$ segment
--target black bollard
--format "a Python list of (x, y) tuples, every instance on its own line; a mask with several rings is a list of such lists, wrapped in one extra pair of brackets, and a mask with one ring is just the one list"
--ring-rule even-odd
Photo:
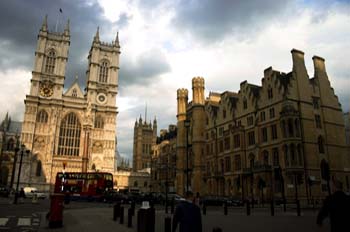
[(298, 200), (296, 201), (297, 211), (297, 216), (300, 216), (301, 214), (300, 205), (300, 201)]
[(171, 204), (171, 214), (175, 213), (174, 212), (174, 199), (172, 199)]
[(171, 217), (165, 217), (165, 229), (164, 227), (165, 232), (171, 232)]
[(120, 208), (120, 224), (123, 224), (124, 222), (124, 208), (122, 205)]
[(246, 201), (246, 210), (247, 216), (249, 216), (251, 212), (250, 211), (250, 201)]
[(224, 215), (227, 215), (228, 213), (228, 209), (227, 202), (225, 202), (224, 205)]
[(132, 201), (131, 204), (131, 210), (132, 216), (135, 216), (135, 201)]
[(222, 229), (218, 227), (213, 228), (213, 231), (211, 232), (222, 232)]
[(155, 232), (155, 208), (151, 208), (147, 210), (149, 210), (149, 219), (148, 217), (149, 221), (148, 219), (149, 225), (149, 230), (146, 231), (149, 232)]
[(283, 202), (283, 209), (285, 213), (286, 211), (286, 199), (284, 199)]
[(271, 200), (270, 205), (271, 212), (271, 216), (274, 216), (274, 202), (275, 201)]
[(206, 215), (206, 204), (207, 203), (203, 202), (203, 206), (202, 211), (203, 209), (203, 215)]
[(120, 209), (120, 205), (121, 204), (117, 203), (113, 206), (113, 220), (116, 221), (119, 215)]
[(127, 225), (130, 229), (132, 226), (132, 218), (133, 214), (132, 216), (133, 211), (132, 213), (133, 209), (131, 208), (129, 208), (128, 211), (128, 225)]

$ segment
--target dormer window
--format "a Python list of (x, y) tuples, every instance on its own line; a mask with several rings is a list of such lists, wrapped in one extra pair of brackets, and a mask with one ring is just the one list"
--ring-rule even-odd
[(48, 73), (52, 74), (54, 73), (56, 58), (56, 54), (54, 50), (50, 50), (48, 54), (47, 55), (45, 65), (45, 72)]
[(245, 97), (243, 100), (243, 109), (247, 109), (247, 101)]
[(270, 85), (268, 88), (268, 99), (272, 99), (273, 97), (273, 90)]
[(108, 63), (105, 61), (103, 61), (100, 66), (99, 75), (99, 82), (107, 83), (108, 75)]

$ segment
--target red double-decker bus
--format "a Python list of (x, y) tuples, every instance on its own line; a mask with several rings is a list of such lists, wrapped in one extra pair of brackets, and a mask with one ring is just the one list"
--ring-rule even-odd
[(68, 193), (71, 195), (81, 197), (90, 197), (97, 198), (103, 196), (107, 192), (113, 189), (113, 176), (111, 173), (99, 172), (91, 172), (87, 173), (77, 172), (66, 172), (64, 173), (60, 172), (56, 174), (56, 179), (54, 191), (56, 193), (63, 193), (67, 194)]

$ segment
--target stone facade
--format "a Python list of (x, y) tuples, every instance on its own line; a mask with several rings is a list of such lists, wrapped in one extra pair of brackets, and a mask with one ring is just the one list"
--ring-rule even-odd
[[(309, 78), (305, 66), (303, 52), (293, 49), (292, 53), (293, 67), (291, 72), (284, 73), (268, 68), (264, 71), (261, 87), (243, 81), (238, 92), (210, 93), (208, 98), (204, 99), (204, 78), (196, 78), (192, 79), (193, 96), (192, 101), (188, 103), (188, 91), (180, 88), (177, 93), (178, 104), (177, 125), (178, 129), (177, 144), (177, 167), (176, 182), (177, 192), (182, 194), (186, 188), (186, 170), (190, 172), (190, 184), (192, 191), (207, 195), (235, 196), (243, 198), (252, 198), (260, 200), (269, 199), (273, 196), (278, 197), (294, 198), (296, 193), (300, 199), (324, 198), (328, 193), (329, 184), (321, 174), (321, 166), (325, 169), (330, 166), (330, 179), (335, 178), (343, 182), (345, 189), (349, 192), (350, 162), (350, 156), (345, 140), (345, 130), (341, 105), (331, 86), (326, 72), (324, 59), (317, 56), (313, 57), (315, 73), (313, 78)], [(189, 168), (186, 167), (187, 151), (189, 159)]]
[(148, 172), (133, 172), (130, 170), (118, 170), (118, 172), (115, 172), (113, 176), (114, 184), (114, 189), (118, 191), (133, 192), (149, 192), (150, 188), (150, 173)]
[(1, 123), (0, 128), (0, 184), (10, 186), (12, 189), (14, 186), (14, 182), (16, 173), (14, 168), (17, 162), (16, 149), (20, 143), (20, 136), (22, 123), (20, 122), (11, 120), (11, 118), (7, 113), (4, 119)]
[(120, 49), (118, 35), (113, 43), (105, 43), (100, 41), (98, 28), (94, 37), (88, 56), (88, 68), (86, 74), (86, 88), (83, 92), (77, 80), (65, 91), (64, 81), (70, 43), (69, 20), (63, 32), (52, 32), (48, 30), (46, 16), (38, 35), (37, 47), (35, 52), (34, 67), (32, 74), (30, 91), (25, 100), (25, 110), (21, 136), (21, 143), (35, 155), (42, 165), (42, 174), (37, 177), (29, 175), (23, 179), (23, 185), (32, 184), (38, 185), (41, 189), (48, 190), (55, 182), (56, 173), (64, 170), (68, 172), (82, 172), (98, 170), (108, 172), (115, 172), (116, 124), (117, 115), (116, 98), (118, 91), (118, 77)]
[(151, 192), (166, 192), (166, 187), (168, 187), (168, 192), (175, 192), (176, 190), (175, 184), (176, 176), (176, 141), (177, 129), (175, 125), (169, 125), (168, 130), (164, 129), (160, 131), (160, 135), (157, 139), (157, 143), (153, 147), (153, 151), (151, 165)]
[(156, 144), (157, 132), (157, 121), (155, 118), (152, 126), (151, 122), (147, 123), (146, 119), (143, 121), (140, 115), (139, 121), (135, 121), (134, 131), (133, 146), (133, 171), (135, 172), (146, 168), (150, 168), (151, 162), (152, 150), (152, 146)]

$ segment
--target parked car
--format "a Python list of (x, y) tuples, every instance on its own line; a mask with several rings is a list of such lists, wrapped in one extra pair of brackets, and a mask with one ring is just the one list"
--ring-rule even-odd
[(238, 198), (232, 197), (234, 198), (228, 198), (226, 202), (227, 202), (228, 206), (242, 206), (244, 205), (243, 201), (239, 198)]
[(173, 193), (168, 193), (168, 201), (170, 201), (174, 200), (176, 202), (174, 203), (179, 203), (181, 201), (185, 201), (186, 199), (177, 194)]
[(11, 191), (9, 190), (11, 189), (6, 186), (0, 186), (0, 196), (4, 197), (8, 197)]
[(227, 198), (223, 197), (215, 196), (206, 196), (201, 199), (201, 204), (205, 203), (207, 207), (208, 206), (223, 206), (226, 201), (227, 203)]
[(45, 199), (47, 197), (46, 194), (46, 193), (38, 191), (37, 188), (33, 187), (24, 187), (24, 192), (26, 197), (31, 198), (35, 195), (36, 195), (38, 199)]

